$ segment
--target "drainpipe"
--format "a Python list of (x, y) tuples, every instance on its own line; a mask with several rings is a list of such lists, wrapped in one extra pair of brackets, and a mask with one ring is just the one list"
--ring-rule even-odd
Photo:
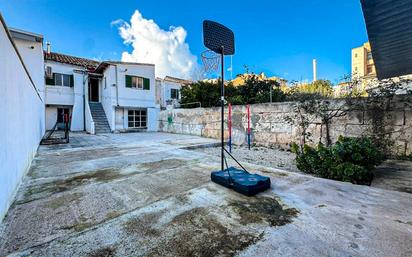
[(116, 105), (119, 106), (118, 90), (118, 69), (117, 65), (113, 65), (115, 66), (115, 72), (116, 88)]
[(85, 87), (86, 78), (85, 76), (86, 72), (87, 71), (83, 70), (83, 117), (84, 131), (86, 131), (86, 116), (85, 112), (86, 104), (86, 85)]

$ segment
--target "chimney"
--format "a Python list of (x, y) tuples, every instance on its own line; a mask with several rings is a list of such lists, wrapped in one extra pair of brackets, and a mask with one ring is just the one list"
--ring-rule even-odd
[(317, 60), (315, 59), (313, 59), (313, 82), (317, 81)]
[(51, 53), (51, 43), (50, 42), (46, 42), (46, 53), (49, 54)]

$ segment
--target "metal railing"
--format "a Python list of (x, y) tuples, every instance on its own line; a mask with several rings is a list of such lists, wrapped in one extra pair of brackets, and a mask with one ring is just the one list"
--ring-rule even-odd
[(64, 144), (69, 143), (70, 140), (69, 125), (70, 120), (68, 114), (65, 114), (64, 117), (64, 136), (62, 137), (52, 137), (53, 134), (56, 133), (56, 129), (58, 128), (59, 123), (62, 123), (58, 121), (57, 121), (51, 130), (47, 132), (43, 138), (40, 143), (42, 145)]

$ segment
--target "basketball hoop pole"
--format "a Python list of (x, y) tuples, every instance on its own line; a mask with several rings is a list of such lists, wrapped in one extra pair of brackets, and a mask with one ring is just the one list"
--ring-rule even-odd
[(224, 46), (221, 46), (221, 169), (223, 172), (224, 168)]
[[(232, 189), (244, 195), (251, 196), (270, 188), (270, 178), (255, 174), (250, 174), (233, 156), (224, 146), (224, 107), (225, 103), (224, 76), (224, 55), (234, 55), (235, 51), (235, 43), (233, 31), (223, 25), (213, 21), (207, 20), (203, 20), (203, 38), (204, 44), (209, 50), (202, 53), (202, 61), (204, 62), (206, 69), (214, 69), (217, 71), (218, 67), (219, 53), (221, 60), (221, 129), (221, 170), (211, 172), (211, 180), (216, 183), (228, 188)], [(225, 155), (226, 154), (232, 158), (243, 170), (233, 167), (229, 167)], [(231, 173), (234, 175), (232, 179)], [(226, 164), (226, 170), (224, 168)]]

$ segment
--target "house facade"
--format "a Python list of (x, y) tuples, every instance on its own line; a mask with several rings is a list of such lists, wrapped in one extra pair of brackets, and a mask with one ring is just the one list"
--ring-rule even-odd
[(45, 72), (46, 130), (61, 126), (64, 115), (68, 114), (71, 118), (70, 131), (81, 131), (85, 130), (91, 134), (102, 133), (132, 131), (157, 131), (158, 123), (158, 117), (160, 108), (155, 99), (155, 68), (153, 64), (116, 62), (112, 61), (102, 62), (51, 52), (48, 46), (48, 50), (44, 52)]
[(156, 101), (163, 110), (169, 105), (178, 105), (181, 99), (181, 88), (192, 83), (192, 81), (173, 77), (169, 76), (164, 77), (166, 78), (156, 78)]

